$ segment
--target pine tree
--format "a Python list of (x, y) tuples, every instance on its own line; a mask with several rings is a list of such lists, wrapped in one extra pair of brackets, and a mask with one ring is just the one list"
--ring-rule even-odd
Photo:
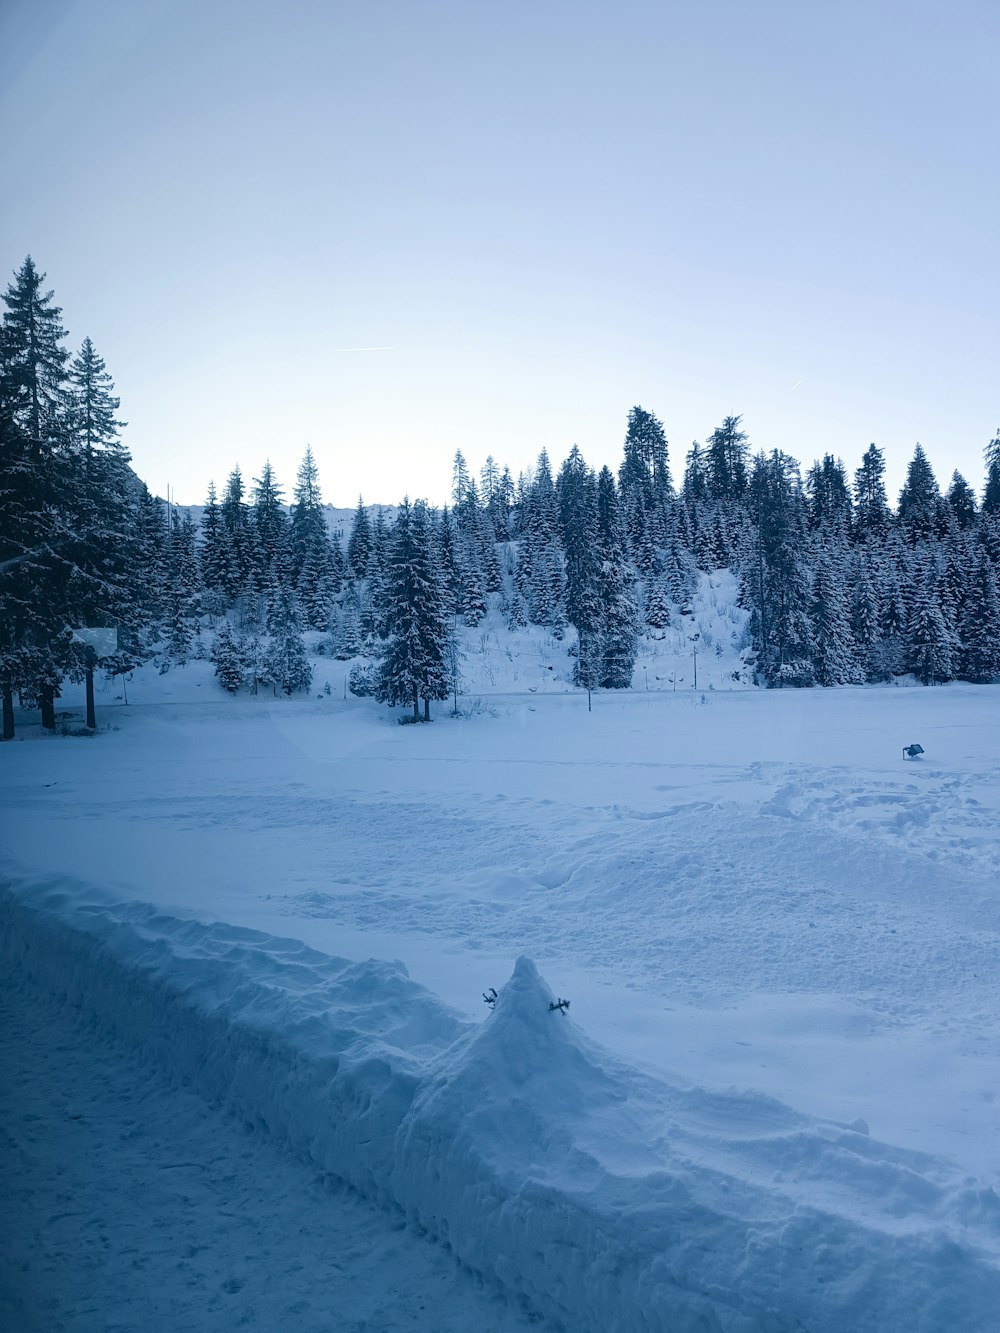
[(54, 726), (53, 695), (67, 661), (58, 646), (70, 612), (63, 600), (67, 571), (64, 550), (73, 533), (66, 507), (64, 452), (68, 442), (68, 399), (64, 374), (68, 353), (62, 345), (61, 311), (44, 290), (44, 279), (28, 256), (2, 298), (6, 306), (0, 338), (0, 565), (0, 692), (3, 696), (3, 736), (13, 736), (13, 692), (20, 689), (43, 702), (46, 725)]
[(639, 625), (638, 611), (627, 569), (624, 523), (613, 476), (606, 466), (599, 475), (597, 485), (597, 520), (599, 569), (598, 588), (602, 608), (600, 684), (605, 688), (630, 688), (638, 651)]
[(845, 538), (851, 526), (852, 516), (851, 498), (844, 463), (827, 453), (821, 462), (813, 464), (807, 474), (806, 489), (809, 497), (808, 510), (810, 528), (823, 534), (823, 539), (828, 542)]
[(960, 530), (968, 530), (975, 525), (977, 514), (976, 493), (958, 470), (953, 473), (951, 484), (946, 499), (956, 524)]
[(14, 424), (30, 444), (36, 461), (45, 453), (50, 454), (64, 444), (69, 402), (66, 380), (66, 365), (69, 354), (61, 343), (67, 333), (61, 324), (62, 310), (52, 304), (53, 292), (44, 292), (45, 273), (39, 273), (28, 255), (3, 298), (8, 310), (5, 315), (4, 377), (7, 382), (6, 395)]
[(364, 578), (367, 572), (372, 542), (370, 516), (360, 496), (353, 520), (346, 553), (347, 562), (352, 578)]
[(419, 700), (424, 699), (424, 721), (430, 720), (430, 700), (448, 697), (447, 654), (447, 630), (435, 566), (430, 524), (426, 506), (419, 501), (411, 507), (405, 500), (396, 519), (388, 565), (388, 602), (387, 615), (390, 637), (380, 665), (377, 698), (391, 705), (412, 702), (414, 721), (419, 720)]
[(200, 615), (200, 596), (195, 528), (189, 514), (185, 513), (183, 519), (178, 511), (174, 509), (166, 559), (167, 587), (166, 596), (168, 643), (168, 657), (180, 665), (187, 662), (193, 640), (192, 622)]
[(933, 568), (926, 561), (914, 586), (907, 626), (907, 666), (922, 684), (929, 685), (945, 682), (953, 678), (957, 639), (955, 632), (942, 608)]
[(797, 463), (777, 450), (767, 456), (761, 454), (755, 463), (751, 485), (758, 533), (752, 570), (747, 571), (746, 585), (752, 600), (751, 631), (758, 655), (757, 674), (767, 686), (807, 686), (813, 683), (814, 642), (810, 615), (811, 601), (811, 581), (803, 559), (806, 517)]
[(599, 568), (597, 549), (597, 485), (578, 448), (574, 445), (560, 473), (557, 486), (562, 541), (565, 552), (566, 598), (566, 616), (581, 636), (599, 629), (603, 615), (598, 584)]
[(74, 425), (80, 447), (86, 450), (117, 450), (120, 446), (120, 431), (127, 423), (117, 419), (115, 415), (120, 405), (120, 399), (113, 394), (114, 384), (103, 360), (97, 353), (90, 338), (86, 337), (69, 370), (69, 391)]
[(331, 548), (323, 509), (318, 470), (311, 448), (307, 447), (298, 471), (293, 494), (289, 540), (291, 582), (298, 585), (302, 569), (311, 554), (314, 558), (314, 568), (328, 568), (331, 560)]
[(995, 436), (987, 446), (985, 452), (987, 468), (987, 474), (982, 505), (982, 513), (991, 517), (997, 517), (1000, 513), (1000, 429), (998, 429)]
[(855, 499), (855, 534), (860, 540), (869, 539), (877, 542), (883, 540), (889, 528), (891, 518), (884, 481), (885, 465), (882, 453), (873, 442), (864, 454), (861, 465), (855, 473), (854, 483)]
[(619, 486), (625, 526), (633, 557), (637, 557), (645, 542), (647, 526), (653, 516), (659, 514), (672, 497), (673, 491), (669, 468), (667, 439), (661, 422), (652, 413), (636, 405), (629, 413), (622, 463), (619, 472)]
[(851, 579), (850, 625), (852, 634), (866, 679), (872, 681), (885, 678), (880, 673), (883, 667), (878, 658), (876, 646), (880, 639), (879, 610), (874, 587), (865, 560), (858, 560), (854, 567)]
[(814, 644), (813, 659), (815, 678), (819, 685), (826, 686), (859, 683), (863, 678), (851, 629), (849, 606), (833, 563), (829, 558), (821, 558), (813, 580), (812, 621)]
[(226, 566), (225, 545), (219, 506), (214, 482), (210, 482), (206, 502), (202, 513), (200, 529), (201, 540), (199, 553), (202, 585), (208, 592), (220, 592), (224, 590), (226, 579)]
[(252, 518), (255, 537), (254, 545), (255, 555), (254, 583), (257, 590), (272, 597), (289, 580), (289, 521), (282, 498), (281, 488), (276, 479), (270, 462), (266, 460), (261, 476), (254, 483)]
[(957, 674), (964, 679), (978, 683), (986, 683), (996, 680), (1000, 674), (1000, 595), (996, 571), (985, 548), (980, 548), (975, 570), (969, 583), (957, 626), (961, 646), (957, 655)]
[(897, 509), (897, 517), (902, 530), (912, 543), (942, 535), (947, 529), (947, 506), (940, 495), (933, 471), (921, 446), (917, 444), (908, 469), (906, 482), (900, 493)]
[(706, 461), (711, 499), (726, 504), (740, 501), (746, 496), (748, 489), (747, 455), (748, 451), (747, 436), (740, 428), (742, 417), (729, 415), (708, 439)]
[(224, 587), (227, 594), (231, 599), (236, 599), (250, 588), (254, 559), (254, 548), (249, 507), (246, 503), (244, 485), (240, 469), (237, 465), (230, 474), (220, 509), (225, 564)]
[(288, 590), (282, 590), (272, 605), (269, 626), (271, 642), (267, 654), (268, 675), (273, 686), (287, 695), (308, 690), (312, 679), (312, 668), (308, 660), (294, 597)]
[(244, 681), (244, 667), (239, 648), (228, 619), (223, 618), (215, 637), (212, 649), (212, 660), (215, 665), (215, 673), (223, 689), (230, 693), (236, 693)]

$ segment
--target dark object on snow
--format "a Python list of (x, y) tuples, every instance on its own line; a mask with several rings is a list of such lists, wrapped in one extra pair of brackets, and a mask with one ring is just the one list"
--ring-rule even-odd
[(498, 994), (495, 988), (491, 987), (488, 992), (483, 992), (483, 1001), (492, 1009), (495, 1005), (498, 998)]
[(555, 1002), (550, 1003), (549, 1008), (550, 1012), (558, 1010), (565, 1014), (570, 1005), (570, 1000), (558, 998)]
[(924, 753), (923, 747), (918, 744), (912, 744), (902, 748), (904, 757), (915, 758)]

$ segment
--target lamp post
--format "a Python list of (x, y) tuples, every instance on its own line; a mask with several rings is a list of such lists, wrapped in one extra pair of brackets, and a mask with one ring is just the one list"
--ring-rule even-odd
[(689, 636), (689, 640), (692, 644), (693, 668), (693, 688), (697, 690), (697, 658), (698, 654), (697, 643), (701, 635), (697, 631), (693, 636)]

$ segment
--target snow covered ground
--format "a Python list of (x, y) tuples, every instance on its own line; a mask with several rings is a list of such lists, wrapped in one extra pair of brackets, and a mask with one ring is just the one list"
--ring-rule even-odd
[[(671, 670), (651, 650), (635, 694), (586, 697), (566, 690), (563, 651), (508, 656), (499, 637), (487, 670), (466, 664), (492, 713), (404, 728), (380, 705), (337, 696), (340, 664), (321, 660), (311, 700), (223, 699), (205, 662), (132, 682), (127, 709), (104, 690), (98, 738), (25, 736), (0, 750), (7, 951), (30, 994), (61, 996), (91, 1021), (91, 1037), (140, 1051), (147, 1076), (187, 1084), (222, 1115), (268, 1127), (258, 1152), (281, 1149), (356, 1189), (354, 1204), (404, 1216), (480, 1275), (500, 1329), (519, 1305), (567, 1329), (988, 1330), (1000, 1305), (1000, 1027), (996, 1007), (1000, 969), (1000, 690), (968, 686), (757, 692), (731, 682), (735, 639), (672, 689), (686, 646), (678, 631)], [(343, 1200), (312, 1188), (302, 1214), (336, 1228)], [(390, 1316), (373, 1316), (372, 1328), (448, 1327)], [(570, 1016), (547, 1010), (553, 995), (571, 999)], [(502, 994), (493, 1014), (480, 997), (492, 985)], [(912, 740), (926, 749), (919, 762), (902, 758)]]

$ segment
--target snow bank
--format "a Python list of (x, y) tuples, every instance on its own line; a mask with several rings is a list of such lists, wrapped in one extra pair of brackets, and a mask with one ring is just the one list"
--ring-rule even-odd
[(58, 995), (202, 1093), (451, 1246), (458, 1258), (573, 1333), (650, 1333), (655, 1330), (743, 1333), (987, 1329), (1000, 1305), (1000, 1210), (996, 1196), (943, 1161), (874, 1142), (861, 1127), (812, 1121), (758, 1094), (713, 1095), (641, 1075), (591, 1042), (570, 1016), (550, 1007), (554, 998), (530, 960), (520, 958), (493, 1011), (480, 1024), (466, 1021), (409, 978), (400, 963), (348, 963), (289, 940), (234, 926), (177, 919), (142, 903), (120, 904), (89, 886), (38, 880), (7, 883), (0, 891), (0, 947), (7, 976)]

